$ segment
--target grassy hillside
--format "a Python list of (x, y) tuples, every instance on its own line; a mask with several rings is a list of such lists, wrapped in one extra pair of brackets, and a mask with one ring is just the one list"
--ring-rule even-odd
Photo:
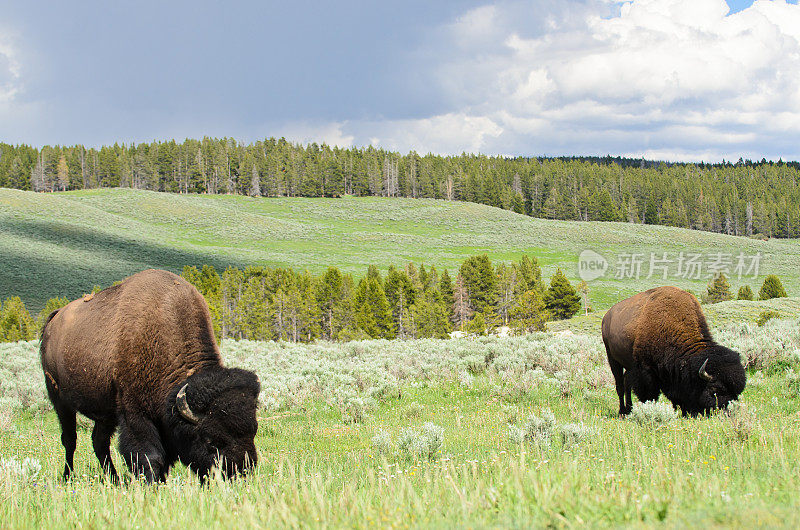
[[(713, 304), (702, 305), (702, 309), (711, 328), (715, 328), (737, 324), (755, 324), (763, 311), (774, 311), (782, 318), (800, 317), (800, 298), (794, 298), (782, 298), (763, 301), (741, 301), (735, 300)], [(580, 314), (570, 319), (547, 323), (547, 330), (556, 332), (566, 330), (578, 333), (600, 336), (601, 330), (601, 321), (606, 311), (595, 311), (587, 315)]]
[[(93, 285), (106, 285), (144, 268), (155, 267), (177, 271), (187, 264), (212, 264), (217, 267), (254, 265), (282, 266), (319, 272), (331, 264), (360, 276), (371, 263), (386, 269), (390, 263), (422, 262), (454, 270), (463, 259), (472, 254), (485, 252), (494, 260), (511, 260), (527, 253), (538, 257), (548, 278), (560, 266), (571, 279), (577, 279), (577, 257), (583, 249), (592, 249), (605, 256), (613, 268), (620, 254), (640, 252), (648, 262), (650, 253), (720, 253), (762, 255), (759, 279), (746, 281), (756, 292), (766, 273), (779, 274), (790, 296), (799, 296), (800, 243), (796, 240), (761, 241), (690, 230), (615, 223), (554, 221), (535, 219), (483, 205), (432, 200), (369, 198), (316, 199), (286, 198), (255, 199), (241, 196), (187, 196), (121, 189), (42, 194), (0, 188), (0, 297), (18, 294), (35, 311), (50, 297), (58, 295), (74, 298), (91, 289)], [(617, 300), (653, 285), (672, 284), (700, 292), (706, 281), (646, 279), (647, 268), (640, 279), (615, 279), (613, 270), (604, 278), (590, 282), (590, 296), (596, 309), (605, 309)], [(741, 283), (734, 278), (731, 284), (735, 290)]]

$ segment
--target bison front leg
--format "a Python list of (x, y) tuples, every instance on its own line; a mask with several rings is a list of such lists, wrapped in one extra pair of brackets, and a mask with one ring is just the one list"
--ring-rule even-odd
[(103, 471), (109, 474), (112, 482), (116, 483), (118, 480), (118, 476), (110, 455), (110, 439), (116, 429), (116, 419), (102, 421), (96, 421), (92, 434), (92, 441), (94, 450)]
[(144, 476), (147, 482), (151, 483), (164, 480), (166, 474), (165, 453), (157, 428), (150, 420), (143, 416), (135, 415), (127, 415), (120, 423), (120, 435), (119, 442), (120, 450), (130, 471), (136, 476)]

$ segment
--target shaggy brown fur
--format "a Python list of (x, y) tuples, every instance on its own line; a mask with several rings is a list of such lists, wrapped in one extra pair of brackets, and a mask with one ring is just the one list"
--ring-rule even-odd
[(643, 401), (655, 399), (663, 392), (672, 403), (686, 414), (695, 414), (726, 406), (729, 401), (736, 399), (744, 388), (746, 377), (738, 354), (714, 342), (697, 299), (689, 293), (675, 287), (658, 287), (638, 294), (614, 305), (605, 315), (602, 322), (602, 334), (620, 402), (620, 414), (627, 414), (632, 407), (631, 390)]
[[(255, 463), (256, 455), (253, 439), (256, 433), (255, 409), (259, 386), (256, 376), (248, 371), (223, 368), (206, 301), (193, 286), (178, 276), (167, 271), (147, 270), (134, 275), (119, 284), (88, 297), (78, 299), (51, 315), (42, 333), (41, 358), (48, 393), (62, 426), (62, 439), (66, 452), (65, 478), (69, 476), (73, 465), (76, 411), (95, 421), (92, 439), (95, 452), (103, 467), (116, 479), (109, 451), (110, 438), (119, 425), (120, 431), (120, 450), (131, 470), (145, 475), (148, 480), (163, 480), (171, 465), (179, 459), (203, 477), (220, 457), (229, 471), (234, 472)], [(180, 414), (175, 402), (178, 391), (188, 382), (186, 394), (189, 407), (202, 419), (195, 424)]]

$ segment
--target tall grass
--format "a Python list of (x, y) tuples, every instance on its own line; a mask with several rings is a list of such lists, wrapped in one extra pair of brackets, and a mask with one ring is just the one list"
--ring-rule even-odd
[[(793, 418), (799, 400), (781, 398), (782, 406), (772, 406), (772, 397), (781, 396), (781, 381), (775, 376), (746, 391), (742, 399), (753, 412), (747, 437), (730, 414), (718, 414), (708, 418), (680, 418), (657, 427), (617, 418), (612, 388), (589, 401), (583, 396), (562, 397), (555, 385), (544, 383), (528, 401), (514, 405), (537, 416), (542, 402), (552, 409), (559, 434), (547, 445), (509, 441), (501, 400), (493, 399), (485, 376), (479, 376), (474, 389), (446, 383), (407, 389), (401, 401), (424, 404), (422, 418), (402, 419), (399, 403), (383, 403), (360, 424), (343, 425), (324, 402), (311, 401), (302, 415), (262, 421), (257, 441), (260, 456), (258, 468), (246, 479), (229, 483), (216, 480), (203, 489), (194, 476), (183, 467), (176, 468), (164, 486), (149, 486), (134, 480), (117, 487), (103, 481), (92, 454), (88, 433), (80, 433), (76, 464), (77, 478), (65, 485), (57, 477), (64, 462), (53, 415), (16, 417), (14, 434), (0, 433), (0, 454), (35, 459), (42, 467), (34, 476), (0, 468), (0, 517), (6, 527), (118, 526), (123, 527), (224, 527), (373, 526), (428, 527), (543, 526), (698, 525), (794, 527), (800, 522), (796, 462), (800, 454), (800, 432)], [(425, 451), (379, 452), (372, 442), (376, 429), (383, 429), (391, 440), (402, 440), (406, 432), (421, 433), (429, 420), (441, 428), (441, 446), (430, 458)], [(577, 439), (575, 425), (582, 426)]]
[[(628, 419), (617, 418), (617, 400), (598, 335), (538, 334), (522, 337), (297, 345), (286, 343), (224, 342), (222, 351), (227, 364), (255, 369), (263, 383), (257, 440), (260, 464), (246, 480), (215, 481), (203, 488), (187, 468), (176, 466), (165, 485), (149, 486), (127, 476), (119, 487), (105, 481), (94, 456), (88, 429), (79, 430), (75, 479), (65, 484), (59, 478), (64, 461), (57, 419), (46, 407), (35, 342), (0, 345), (3, 410), (14, 410), (0, 430), (0, 519), (3, 527), (242, 527), (416, 527), (719, 526), (796, 527), (800, 522), (800, 476), (795, 471), (800, 455), (800, 395), (798, 388), (800, 321), (783, 319), (760, 326), (735, 325), (713, 330), (720, 342), (741, 351), (750, 368), (748, 386), (731, 410), (706, 417), (676, 419), (663, 399)], [(118, 469), (125, 468), (118, 453), (113, 453)]]

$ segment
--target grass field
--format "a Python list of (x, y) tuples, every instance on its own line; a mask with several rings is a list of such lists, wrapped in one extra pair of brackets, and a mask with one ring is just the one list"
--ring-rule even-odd
[[(214, 481), (204, 489), (186, 468), (176, 467), (165, 485), (149, 486), (133, 480), (117, 487), (104, 482), (92, 451), (88, 423), (83, 421), (76, 458), (77, 478), (65, 485), (58, 478), (64, 462), (59, 428), (44, 393), (36, 342), (0, 344), (0, 527), (118, 527), (395, 527), (746, 526), (797, 527), (800, 523), (800, 475), (796, 474), (800, 451), (800, 242), (780, 240), (761, 241), (679, 229), (612, 223), (582, 223), (540, 220), (480, 205), (429, 200), (365, 198), (321, 199), (256, 199), (228, 196), (183, 196), (125, 190), (98, 190), (44, 195), (0, 189), (0, 298), (20, 294), (35, 312), (52, 295), (74, 297), (150, 266), (179, 271), (186, 264), (285, 266), (319, 272), (331, 264), (360, 276), (368, 266), (422, 262), (453, 271), (469, 255), (485, 252), (496, 262), (531, 254), (540, 258), (546, 278), (559, 267), (576, 280), (578, 256), (587, 247), (605, 256), (612, 265), (624, 253), (762, 254), (759, 278), (746, 280), (756, 292), (765, 274), (778, 273), (792, 298), (759, 302), (729, 302), (703, 307), (719, 342), (740, 352), (748, 368), (748, 386), (734, 410), (701, 418), (676, 418), (667, 404), (638, 408), (627, 420), (616, 417), (617, 401), (598, 330), (604, 310), (623, 297), (662, 283), (702, 291), (706, 280), (640, 278), (614, 279), (614, 271), (590, 283), (594, 313), (549, 325), (550, 332), (521, 337), (299, 344), (226, 341), (222, 348), (227, 364), (255, 370), (262, 383), (258, 448), (261, 463), (246, 481)], [(754, 322), (765, 309), (781, 315), (760, 328)]]
[[(733, 289), (746, 282), (757, 292), (765, 274), (779, 274), (790, 296), (800, 296), (800, 242), (793, 240), (757, 240), (690, 230), (619, 223), (553, 221), (530, 218), (503, 210), (470, 203), (429, 200), (348, 197), (339, 199), (268, 198), (256, 199), (238, 196), (187, 196), (121, 189), (112, 189), (46, 194), (0, 189), (0, 298), (18, 294), (36, 312), (48, 298), (58, 295), (74, 298), (90, 291), (94, 285), (107, 285), (137, 271), (152, 267), (179, 271), (185, 264), (212, 264), (217, 267), (257, 265), (282, 266), (319, 272), (333, 264), (360, 277), (371, 263), (383, 268), (412, 261), (455, 270), (468, 255), (486, 252), (494, 260), (518, 259), (523, 253), (538, 256), (547, 278), (560, 266), (572, 280), (577, 279), (578, 256), (583, 249), (594, 249), (607, 259), (612, 269), (605, 277), (590, 282), (590, 296), (596, 309), (603, 310), (622, 298), (655, 285), (671, 284), (701, 292), (707, 281), (673, 277), (678, 265), (673, 265), (666, 280), (656, 277), (648, 279), (650, 253), (676, 258), (680, 252), (701, 254), (708, 259), (715, 253), (761, 255), (759, 276), (755, 279), (732, 280)], [(616, 262), (626, 253), (640, 253), (645, 261), (640, 279), (614, 279)]]
[[(757, 526), (794, 528), (800, 524), (799, 473), (800, 447), (800, 319), (772, 320), (762, 327), (740, 320), (742, 310), (736, 302), (714, 308), (722, 325), (712, 331), (720, 342), (739, 351), (748, 365), (748, 384), (737, 408), (711, 417), (675, 418), (669, 405), (638, 409), (627, 420), (616, 417), (617, 402), (598, 333), (542, 334), (505, 338), (327, 343), (309, 345), (226, 341), (222, 350), (228, 364), (256, 370), (263, 384), (258, 438), (259, 466), (247, 480), (230, 483), (215, 481), (204, 489), (187, 469), (176, 467), (165, 486), (149, 486), (135, 481), (116, 487), (102, 481), (87, 429), (79, 432), (76, 479), (65, 485), (57, 478), (64, 464), (57, 423), (44, 398), (35, 342), (0, 345), (0, 519), (6, 527), (243, 527), (538, 527), (605, 526), (730, 527)], [(794, 311), (797, 299), (770, 303), (778, 310)]]

